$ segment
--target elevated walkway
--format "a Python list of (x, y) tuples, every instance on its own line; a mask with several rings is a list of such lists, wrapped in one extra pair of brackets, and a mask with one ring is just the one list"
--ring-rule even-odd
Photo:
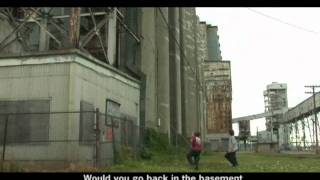
[(251, 115), (235, 118), (232, 119), (232, 123), (237, 123), (241, 121), (246, 121), (251, 120), (258, 119), (266, 117), (269, 117), (275, 115), (282, 114), (286, 111), (282, 111), (281, 110), (277, 111), (269, 112), (262, 113)]
[[(306, 117), (313, 115), (314, 106), (313, 105), (313, 98), (311, 95), (310, 97), (306, 99), (294, 107), (287, 110), (281, 110), (270, 112), (261, 113), (257, 114), (251, 115), (235, 118), (232, 119), (232, 123), (238, 123), (238, 122), (251, 120), (258, 119), (275, 115), (282, 114), (284, 115), (283, 120), (282, 124), (289, 123), (293, 123)], [(319, 113), (320, 109), (320, 94), (318, 91), (315, 96), (316, 112)]]

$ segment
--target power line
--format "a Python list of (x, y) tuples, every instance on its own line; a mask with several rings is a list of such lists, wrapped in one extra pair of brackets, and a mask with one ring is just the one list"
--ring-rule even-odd
[(297, 29), (298, 29), (312, 33), (316, 34), (320, 33), (313, 30), (310, 30), (300, 26), (290, 23), (287, 22), (275, 17), (273, 17), (258, 11), (250, 8), (246, 8), (249, 10), (255, 13), (265, 17), (281, 23), (284, 24), (288, 25)]

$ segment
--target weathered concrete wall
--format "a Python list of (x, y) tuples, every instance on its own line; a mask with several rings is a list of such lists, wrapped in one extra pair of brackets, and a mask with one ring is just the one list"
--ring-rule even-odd
[[(106, 99), (111, 99), (121, 104), (120, 112), (137, 118), (135, 124), (138, 125), (139, 119), (139, 82), (132, 78), (107, 65), (103, 65), (96, 60), (88, 57), (79, 52), (73, 53), (61, 55), (47, 55), (15, 57), (4, 57), (0, 59), (0, 93), (0, 100), (7, 100), (50, 99), (50, 112), (63, 111), (80, 111), (80, 101), (84, 100), (91, 103), (103, 113), (105, 113), (106, 103)], [(60, 115), (50, 115), (50, 121), (49, 140), (69, 140), (69, 142), (55, 142), (43, 144), (31, 145), (7, 145), (6, 160), (30, 160), (79, 161), (92, 162), (94, 155), (94, 147), (86, 145), (79, 144), (79, 114), (64, 114)], [(112, 154), (111, 143), (110, 145), (108, 153)], [(105, 131), (101, 131), (101, 136), (105, 137)], [(108, 157), (112, 160), (112, 155)]]
[(156, 44), (155, 15), (155, 8), (141, 8), (141, 35), (143, 38), (141, 42), (141, 71), (146, 74), (146, 85), (145, 110), (145, 121), (146, 127), (156, 127), (157, 125), (157, 67), (156, 55), (157, 51)]
[(200, 101), (199, 99), (200, 113), (200, 118), (201, 122), (200, 123), (201, 131), (203, 139), (205, 139), (205, 135), (206, 135), (205, 131), (206, 127), (206, 101), (207, 100), (206, 95), (204, 78), (203, 65), (205, 60), (208, 59), (208, 55), (207, 38), (206, 27), (208, 26), (203, 22), (199, 22), (198, 28), (197, 39), (196, 37), (198, 48), (198, 54), (197, 58), (198, 62), (198, 70), (199, 78), (201, 83), (201, 87), (198, 89), (199, 95)]
[[(195, 8), (169, 8), (169, 13), (166, 8), (161, 8), (162, 14), (158, 8), (141, 8), (141, 34), (143, 38), (141, 42), (141, 71), (145, 73), (147, 78), (146, 89), (146, 125), (150, 127), (156, 127), (160, 116), (160, 128), (162, 133), (177, 132), (189, 136), (195, 131), (201, 131), (204, 127), (204, 111), (205, 104), (201, 86), (203, 76), (202, 63), (208, 57), (206, 27), (205, 25), (200, 26), (199, 19), (195, 13)], [(166, 23), (169, 23), (170, 29)]]
[(156, 117), (160, 119), (160, 132), (163, 133), (168, 134), (168, 137), (170, 137), (170, 87), (169, 64), (169, 34), (168, 25), (165, 23), (168, 22), (168, 8), (156, 8), (156, 34), (157, 56), (157, 95), (158, 101), (157, 99), (158, 116)]
[[(80, 109), (80, 101), (83, 100), (93, 104), (97, 108), (99, 108), (101, 113), (106, 113), (106, 100), (108, 99), (116, 102), (120, 104), (120, 113), (128, 115), (135, 119), (134, 125), (139, 126), (139, 98), (140, 92), (139, 85), (135, 82), (122, 77), (115, 72), (112, 72), (104, 67), (94, 65), (86, 60), (85, 58), (75, 57), (77, 62), (78, 61), (83, 63), (72, 63), (70, 66), (70, 85), (69, 108), (70, 110), (75, 109)], [(72, 139), (79, 137), (79, 124), (74, 122), (80, 122), (75, 120), (73, 122), (69, 120), (69, 138)], [(87, 153), (76, 151), (79, 146), (69, 147), (68, 157), (71, 159), (81, 159), (82, 155)], [(109, 162), (113, 157), (112, 143), (108, 143), (105, 148), (108, 155), (104, 158), (107, 158)], [(108, 141), (103, 137), (106, 137), (106, 127), (102, 120), (100, 124), (102, 129), (101, 134), (101, 139), (104, 144)]]
[(206, 129), (205, 136), (206, 140), (211, 141), (215, 144), (216, 149), (225, 150), (225, 147), (223, 139), (228, 137), (228, 131), (232, 128), (231, 117), (232, 112), (231, 109), (232, 91), (230, 63), (229, 61), (222, 61), (220, 49), (219, 38), (217, 32), (218, 28), (215, 26), (208, 25), (202, 27), (206, 29), (207, 47), (207, 53), (205, 53), (206, 58), (203, 67), (203, 79), (205, 84), (206, 90), (206, 99), (207, 97), (205, 124)]
[[(1, 66), (0, 69), (0, 99), (13, 101), (16, 100), (37, 100), (39, 99), (50, 100), (50, 105), (51, 111), (62, 111), (67, 109), (68, 89), (68, 72), (69, 74), (68, 64), (33, 65), (17, 66), (13, 66), (15, 62), (21, 62), (23, 59), (0, 59)], [(61, 143), (51, 143), (49, 149), (47, 144), (31, 145), (26, 145), (22, 146), (16, 145), (7, 145), (6, 154), (6, 160), (16, 160), (14, 159), (26, 160), (47, 159), (58, 160), (66, 158), (65, 148), (65, 144)], [(49, 139), (56, 140), (67, 139), (66, 128), (67, 117), (63, 115), (57, 116), (58, 115), (50, 117), (49, 126), (57, 131), (49, 131)]]
[(204, 66), (204, 79), (206, 83), (207, 108), (206, 115), (207, 113), (206, 120), (206, 139), (209, 140), (222, 138), (228, 136), (228, 130), (232, 128), (231, 118), (232, 120), (231, 113), (232, 115), (231, 107), (232, 93), (231, 82), (231, 78), (230, 61), (215, 61), (213, 62), (206, 62)]
[(195, 30), (196, 25), (195, 16), (195, 8), (180, 8), (180, 17), (181, 25), (180, 29), (181, 35), (180, 44), (183, 44), (183, 52), (185, 56), (181, 55), (182, 65), (182, 97), (182, 106), (183, 110), (182, 111), (183, 115), (182, 116), (183, 126), (184, 130), (183, 131), (185, 136), (191, 136), (192, 132), (200, 130), (199, 125), (197, 118), (198, 118), (197, 113), (197, 89), (196, 84), (198, 83), (196, 79), (197, 65), (196, 55)]
[(200, 76), (200, 71), (199, 64), (201, 60), (200, 59), (200, 54), (199, 48), (200, 50), (199, 43), (200, 38), (199, 27), (199, 18), (195, 13), (194, 18), (194, 26), (195, 26), (194, 30), (194, 34), (195, 52), (195, 75), (194, 75), (196, 82), (195, 90), (196, 106), (196, 119), (198, 126), (198, 131), (201, 132), (202, 130), (202, 118), (201, 111), (202, 113), (201, 101), (201, 85), (202, 87)]

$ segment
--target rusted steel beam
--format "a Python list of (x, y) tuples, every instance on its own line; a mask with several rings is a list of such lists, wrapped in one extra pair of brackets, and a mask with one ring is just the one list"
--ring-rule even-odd
[(79, 45), (80, 27), (80, 14), (81, 8), (79, 7), (75, 7), (77, 8), (71, 8), (71, 13), (69, 23), (69, 41), (73, 48), (74, 47), (80, 47), (77, 45)]

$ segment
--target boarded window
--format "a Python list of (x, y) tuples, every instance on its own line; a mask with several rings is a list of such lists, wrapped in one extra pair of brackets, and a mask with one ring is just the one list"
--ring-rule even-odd
[(107, 126), (111, 125), (112, 122), (111, 122), (113, 119), (114, 126), (117, 126), (119, 120), (118, 120), (120, 117), (120, 104), (112, 100), (108, 99), (106, 101), (106, 108), (105, 125)]
[(118, 131), (120, 126), (121, 129), (122, 125), (120, 123), (120, 104), (112, 100), (108, 99), (106, 99), (106, 112), (105, 121), (105, 125), (110, 127), (112, 124), (112, 127), (111, 128), (114, 134), (113, 133), (114, 137), (112, 138), (116, 140), (114, 141), (121, 141), (121, 139), (116, 139), (116, 137), (120, 137), (120, 134), (117, 133), (122, 133)]
[(90, 144), (94, 143), (95, 139), (94, 124), (94, 120), (95, 116), (94, 111), (94, 105), (90, 103), (83, 101), (81, 101), (80, 104), (80, 112), (81, 110), (80, 117), (80, 123), (79, 138), (80, 142), (86, 144)]
[[(6, 118), (8, 119), (7, 130), (7, 136), (6, 140), (7, 144), (32, 143), (43, 143), (48, 142), (49, 138), (49, 134), (50, 102), (49, 100), (25, 100), (23, 101), (0, 101), (0, 118), (0, 144), (3, 144), (4, 131)], [(36, 114), (40, 112), (45, 113), (46, 114)], [(7, 114), (9, 115), (2, 115)]]

